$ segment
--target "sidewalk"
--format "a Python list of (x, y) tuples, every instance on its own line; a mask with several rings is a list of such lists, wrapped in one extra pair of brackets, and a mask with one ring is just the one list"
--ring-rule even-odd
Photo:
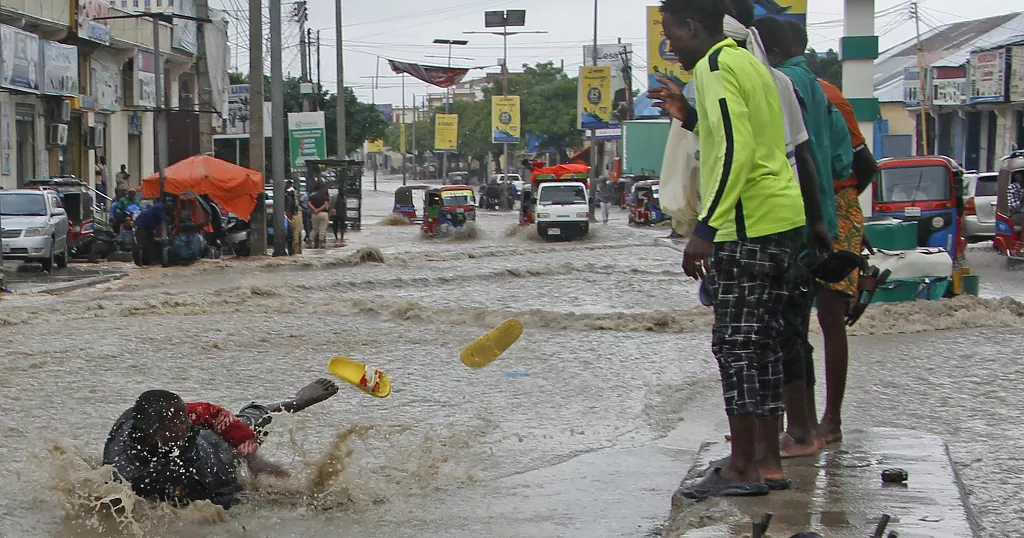
[[(896, 531), (901, 538), (971, 537), (977, 535), (974, 519), (944, 442), (935, 435), (908, 430), (878, 428), (847, 433), (844, 441), (815, 458), (786, 460), (787, 473), (793, 481), (793, 489), (760, 497), (710, 499), (698, 502), (683, 498), (677, 491), (672, 500), (672, 512), (664, 531), (666, 537), (699, 538), (733, 537), (751, 533), (753, 521), (758, 520), (767, 512), (774, 513), (769, 530), (770, 536), (783, 537), (810, 530), (827, 537), (870, 537), (883, 513), (892, 516), (887, 531)], [(724, 440), (704, 443), (686, 479), (702, 475), (709, 463), (728, 454), (728, 446)], [(905, 484), (883, 484), (880, 473), (889, 467), (908, 470), (909, 478)]]

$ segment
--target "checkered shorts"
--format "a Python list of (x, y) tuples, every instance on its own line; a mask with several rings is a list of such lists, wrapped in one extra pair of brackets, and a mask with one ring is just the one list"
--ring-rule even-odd
[(795, 262), (804, 235), (801, 229), (740, 241), (715, 243), (711, 259), (711, 273), (707, 278), (714, 304), (715, 319), (712, 348), (719, 365), (727, 415), (754, 414), (763, 419), (783, 415), (782, 392), (782, 350), (780, 343), (784, 328), (783, 314), (790, 290), (790, 268)]

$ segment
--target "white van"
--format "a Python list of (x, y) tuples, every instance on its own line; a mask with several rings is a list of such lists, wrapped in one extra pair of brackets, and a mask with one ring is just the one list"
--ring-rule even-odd
[(589, 232), (589, 219), (590, 215), (589, 192), (585, 183), (570, 181), (568, 182), (548, 182), (540, 184), (539, 189), (536, 195), (535, 219), (540, 237), (547, 239), (561, 237), (570, 238), (585, 237)]

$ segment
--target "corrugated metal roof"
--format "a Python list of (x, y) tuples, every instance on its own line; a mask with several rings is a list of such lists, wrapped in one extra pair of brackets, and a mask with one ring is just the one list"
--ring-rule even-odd
[[(921, 35), (926, 66), (953, 67), (962, 65), (968, 61), (970, 52), (1008, 45), (1024, 39), (1024, 12), (1015, 12), (988, 18), (959, 22), (928, 30)], [(874, 85), (876, 98), (881, 102), (897, 102), (903, 99), (902, 79), (905, 67), (917, 67), (917, 38), (911, 38), (881, 53), (875, 63)]]

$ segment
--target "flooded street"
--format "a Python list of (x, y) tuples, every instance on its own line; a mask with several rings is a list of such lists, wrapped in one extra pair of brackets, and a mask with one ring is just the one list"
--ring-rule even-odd
[[(118, 526), (125, 535), (156, 536), (548, 537), (645, 536), (659, 530), (673, 493), (702, 441), (726, 432), (710, 338), (711, 316), (680, 269), (682, 243), (666, 247), (668, 228), (628, 228), (625, 211), (613, 210), (613, 223), (593, 225), (591, 238), (550, 244), (515, 226), (515, 213), (481, 212), (472, 240), (424, 240), (416, 226), (377, 225), (390, 211), (395, 178), (364, 194), (363, 231), (347, 235), (347, 247), (290, 258), (208, 261), (187, 268), (143, 268), (118, 281), (63, 295), (13, 294), (0, 299), (0, 400), (5, 408), (0, 418), (0, 536), (107, 536)], [(948, 444), (986, 536), (1024, 536), (1018, 508), (1024, 501), (1024, 436), (1017, 397), (1024, 372), (1018, 345), (1024, 314), (1024, 272), (1006, 269), (1005, 261), (976, 244), (968, 254), (974, 272), (982, 275), (982, 298), (871, 307), (854, 331), (845, 427), (912, 428), (940, 435)], [(227, 512), (202, 502), (180, 511), (131, 501), (117, 519), (98, 506), (124, 489), (103, 483), (99, 457), (110, 426), (144, 389), (162, 388), (178, 392), (187, 401), (209, 401), (236, 410), (252, 401), (279, 400), (325, 371), (333, 355), (369, 362), (390, 375), (394, 388), (390, 397), (378, 401), (346, 385), (334, 399), (293, 417), (279, 418), (261, 453), (295, 471), (290, 479), (259, 479), (248, 502)], [(504, 356), (482, 370), (469, 370), (458, 359), (460, 348), (511, 316), (524, 321), (524, 335)], [(355, 253), (362, 247), (380, 248), (385, 263), (363, 262)]]

